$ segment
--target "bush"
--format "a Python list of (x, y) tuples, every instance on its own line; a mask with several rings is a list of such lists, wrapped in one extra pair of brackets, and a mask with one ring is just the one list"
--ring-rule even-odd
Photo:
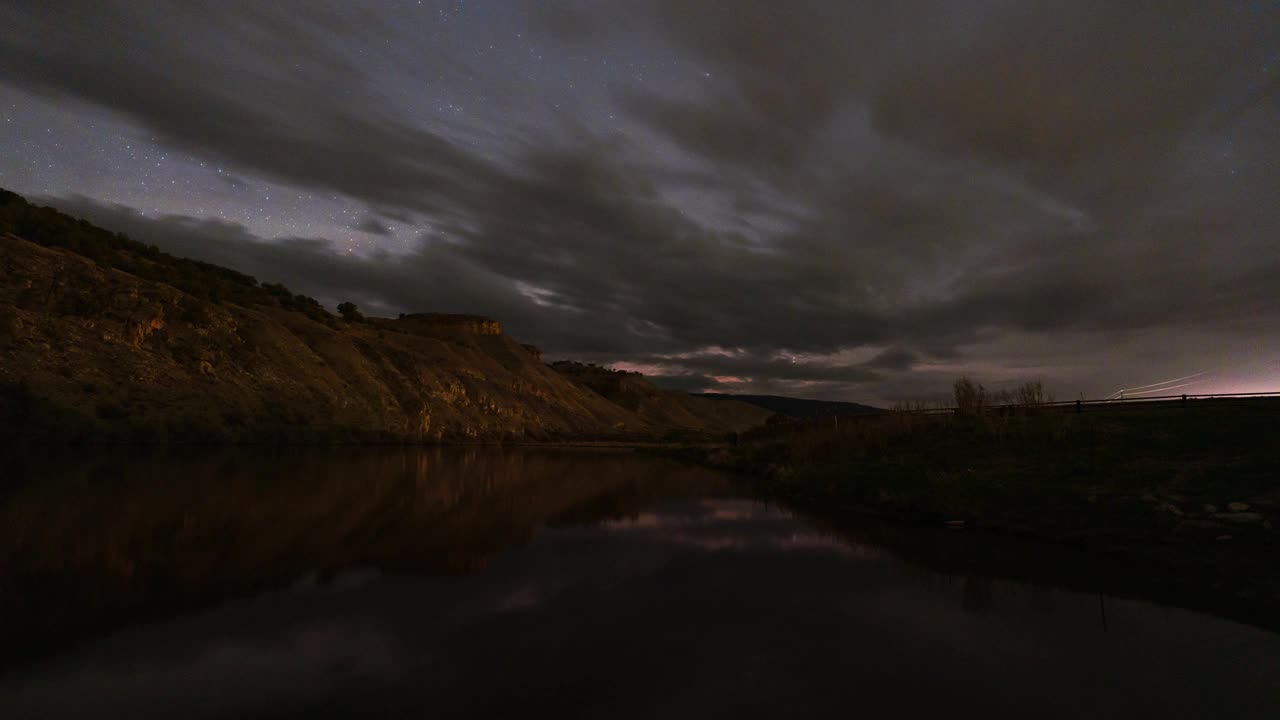
[(977, 415), (981, 414), (986, 404), (986, 390), (983, 385), (974, 383), (968, 376), (963, 376), (954, 383), (954, 398), (956, 408), (959, 414), (968, 415)]
[(337, 305), (337, 310), (344, 320), (353, 323), (363, 322), (365, 318), (354, 303), (348, 302), (344, 302)]
[(1014, 389), (1013, 394), (1015, 404), (1025, 407), (1036, 407), (1042, 405), (1047, 402), (1045, 392), (1042, 383), (1039, 381), (1027, 382)]

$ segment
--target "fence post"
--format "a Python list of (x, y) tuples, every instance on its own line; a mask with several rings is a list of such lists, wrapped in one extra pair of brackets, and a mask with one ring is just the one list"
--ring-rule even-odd
[(1075, 401), (1076, 411), (1079, 415), (1082, 411), (1082, 401), (1078, 399)]
[(1186, 407), (1187, 401), (1187, 396), (1184, 392), (1181, 397), (1182, 406)]

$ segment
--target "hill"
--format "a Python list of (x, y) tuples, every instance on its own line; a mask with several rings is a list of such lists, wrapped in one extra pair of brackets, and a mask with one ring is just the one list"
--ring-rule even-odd
[(692, 397), (735, 401), (760, 407), (775, 413), (797, 418), (872, 415), (885, 413), (884, 409), (852, 402), (826, 401), (767, 395), (747, 395), (704, 393)]
[(558, 372), (645, 420), (660, 425), (715, 433), (740, 432), (763, 424), (772, 414), (769, 410), (728, 397), (699, 396), (659, 389), (638, 373), (569, 361), (560, 361), (550, 366)]
[(47, 208), (35, 207), (16, 194), (0, 191), (0, 436), (5, 440), (185, 442), (265, 441), (328, 442), (480, 440), (647, 439), (682, 432), (719, 430), (729, 425), (713, 423), (714, 410), (638, 414), (544, 365), (536, 348), (515, 342), (495, 320), (471, 316), (414, 313), (396, 318), (336, 318), (313, 299), (226, 268), (173, 256)]

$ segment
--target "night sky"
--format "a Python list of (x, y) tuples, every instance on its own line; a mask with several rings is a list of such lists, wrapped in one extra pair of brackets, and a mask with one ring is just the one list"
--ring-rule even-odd
[(874, 2), (623, 0), (608, 2), (43, 2), (11, 0), (0, 7), (0, 185), (178, 254), (219, 262), (312, 295), (330, 307), (349, 299), (370, 314), (431, 311), (486, 314), (549, 354), (643, 370), (668, 387), (886, 402), (937, 397), (963, 372), (995, 388), (1039, 378), (1062, 400), (1195, 375), (1185, 392), (1280, 391), (1280, 2), (958, 0)]

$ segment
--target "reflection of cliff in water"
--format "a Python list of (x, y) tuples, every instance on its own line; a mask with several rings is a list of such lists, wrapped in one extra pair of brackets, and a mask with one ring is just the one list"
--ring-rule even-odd
[(5, 488), (0, 507), (0, 593), (4, 644), (11, 649), (76, 636), (135, 616), (207, 604), (282, 584), (314, 570), (325, 576), (347, 567), (374, 567), (384, 571), (443, 574), (468, 572), (482, 567), (500, 550), (526, 542), (544, 524), (584, 524), (633, 515), (663, 496), (717, 494), (727, 489), (724, 477), (703, 469), (630, 453), (479, 448), (395, 449), (258, 454), (232, 451), (193, 458), (190, 451), (131, 458), (118, 455), (83, 461), (64, 460), (26, 469), (25, 478)]

